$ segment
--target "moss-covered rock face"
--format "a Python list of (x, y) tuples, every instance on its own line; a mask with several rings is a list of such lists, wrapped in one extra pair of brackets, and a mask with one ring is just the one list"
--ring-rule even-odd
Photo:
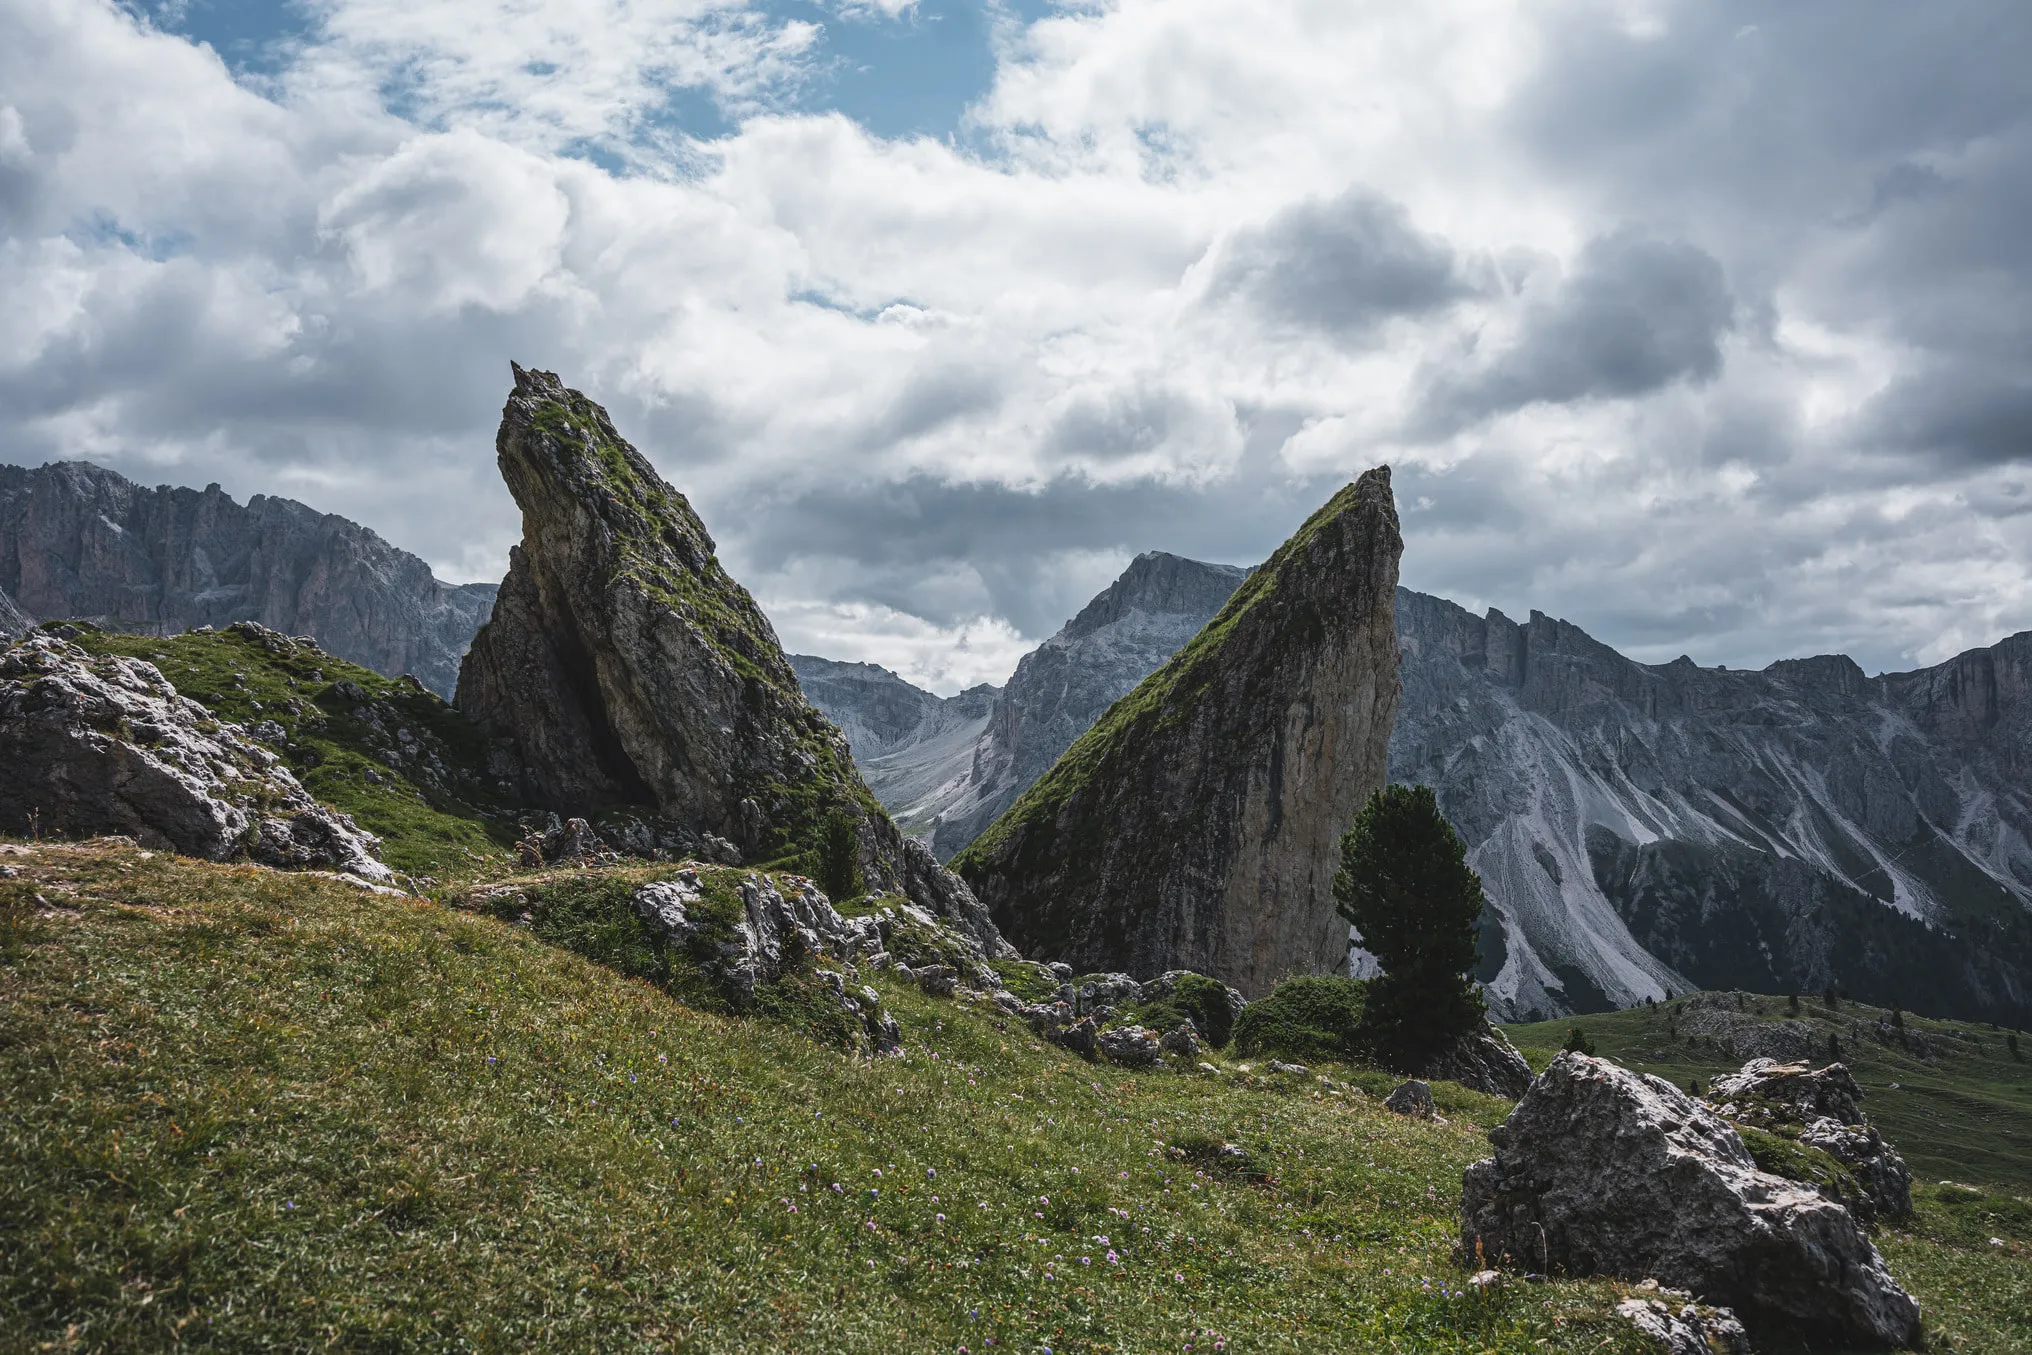
[(1141, 975), (1187, 967), (1260, 995), (1286, 974), (1331, 971), (1345, 962), (1347, 932), (1330, 896), (1339, 838), (1364, 800), (1382, 783), (1398, 695), (1394, 592), (1402, 545), (1386, 466), (1342, 489), (1237, 590), (1221, 612), (1177, 655), (1114, 706), (953, 865), (990, 907), (997, 923), (1027, 954), (1087, 969), (1117, 969)]
[(856, 827), (863, 877), (871, 889), (904, 892), (941, 915), (971, 911), (991, 936), (985, 913), (925, 852), (912, 853), (863, 783), (837, 730), (805, 698), (768, 620), (715, 558), (713, 540), (687, 501), (617, 432), (603, 409), (553, 375), (518, 367), (497, 438), (498, 465), (523, 514), (524, 532), (493, 612), (462, 666), (457, 705), (515, 742), (536, 800), (563, 814), (584, 815), (615, 805), (645, 806), (690, 833), (711, 833), (735, 843), (748, 860), (814, 868), (828, 817), (845, 813)]

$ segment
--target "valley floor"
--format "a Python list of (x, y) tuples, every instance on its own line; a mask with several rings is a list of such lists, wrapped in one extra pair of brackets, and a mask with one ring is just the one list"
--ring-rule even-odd
[[(859, 1062), (779, 1022), (704, 1014), (498, 920), (419, 900), (368, 895), (336, 880), (192, 863), (122, 845), (6, 845), (0, 860), (0, 1125), (0, 1350), (357, 1349), (828, 1351), (1641, 1351), (1642, 1342), (1609, 1312), (1627, 1286), (1603, 1282), (1514, 1283), (1476, 1294), (1451, 1259), (1461, 1175), (1507, 1104), (1441, 1084), (1441, 1126), (1382, 1111), (1383, 1074), (1333, 1067), (1337, 1086), (1217, 1059), (1222, 1071), (1125, 1073), (1042, 1046), (999, 1015), (867, 975), (903, 1022), (905, 1055)], [(1895, 1272), (1925, 1303), (1936, 1349), (1995, 1353), (2032, 1349), (2032, 1206), (2002, 1190), (1928, 1190), (1911, 1229), (1879, 1237)]]

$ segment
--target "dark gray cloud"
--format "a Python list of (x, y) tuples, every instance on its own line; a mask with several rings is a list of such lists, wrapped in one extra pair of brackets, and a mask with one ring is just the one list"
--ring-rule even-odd
[(1548, 298), (1527, 305), (1517, 342), (1476, 370), (1434, 373), (1419, 423), (1426, 436), (1449, 434), (1476, 421), (1538, 403), (1641, 396), (1679, 379), (1710, 380), (1721, 370), (1721, 337), (1733, 324), (1734, 304), (1719, 262), (1698, 247), (1625, 228), (1588, 242), (1574, 269)]
[(1943, 370), (1905, 376), (1870, 401), (1860, 413), (1861, 441), (1903, 458), (1916, 455), (1933, 464), (1956, 470), (1978, 469), (2012, 463), (2032, 465), (2032, 374)]
[(1304, 202), (1284, 210), (1260, 228), (1236, 233), (1226, 246), (1208, 289), (1213, 299), (1244, 295), (1265, 317), (1347, 338), (1365, 337), (1389, 317), (1429, 313), (1472, 293), (1447, 240), (1419, 231), (1402, 205), (1358, 186), (1334, 198)]

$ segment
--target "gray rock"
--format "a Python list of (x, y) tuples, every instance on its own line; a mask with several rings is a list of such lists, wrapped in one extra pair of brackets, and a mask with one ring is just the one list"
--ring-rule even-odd
[(1081, 967), (1151, 973), (1186, 967), (1258, 994), (1289, 973), (1331, 972), (1345, 964), (1347, 932), (1330, 896), (1339, 839), (1368, 795), (1381, 785), (1398, 690), (1393, 601), (1401, 542), (1387, 467), (1378, 467), (1335, 495), (1236, 592), (1203, 635), (1121, 701), (953, 863), (1018, 947)]
[(0, 826), (10, 833), (70, 836), (127, 835), (144, 845), (211, 860), (242, 858), (283, 868), (325, 867), (386, 886), (395, 877), (374, 855), (379, 843), (345, 815), (313, 800), (274, 754), (178, 692), (151, 663), (117, 656), (97, 657), (48, 633), (32, 633), (0, 656), (0, 815)]
[(1076, 1006), (1081, 1013), (1093, 1013), (1110, 1012), (1126, 1003), (1138, 1000), (1143, 986), (1129, 975), (1122, 973), (1096, 975), (1080, 983), (1077, 988)]
[(1161, 1063), (1161, 1047), (1156, 1033), (1139, 1026), (1110, 1027), (1099, 1032), (1097, 1041), (1100, 1052), (1112, 1063), (1131, 1068), (1149, 1068)]
[(1584, 1055), (1562, 1052), (1490, 1137), (1496, 1155), (1469, 1166), (1463, 1181), (1461, 1256), (1464, 1262), (1507, 1264), (1535, 1271), (1657, 1279), (1756, 1320), (1775, 1319), (1864, 1343), (1908, 1345), (1919, 1335), (1919, 1311), (1848, 1212), (1806, 1186), (1758, 1171), (1734, 1129), (1669, 1083)]
[(1386, 1097), (1384, 1103), (1385, 1107), (1394, 1113), (1412, 1118), (1432, 1120), (1437, 1118), (1437, 1108), (1428, 1083), (1414, 1079), (1403, 1082)]
[(1865, 1192), (1871, 1209), (1855, 1209), (1865, 1225), (1877, 1217), (1903, 1219), (1911, 1214), (1911, 1172), (1903, 1159), (1873, 1125), (1846, 1125), (1828, 1116), (1810, 1122), (1799, 1134), (1799, 1142), (1824, 1151), (1843, 1164)]
[(1200, 1052), (1199, 1034), (1191, 1023), (1187, 1022), (1164, 1034), (1159, 1041), (1160, 1050), (1164, 1054), (1184, 1059), (1196, 1060)]
[(968, 927), (997, 955), (1007, 948), (968, 887), (945, 872), (921, 845), (913, 851), (865, 789), (837, 730), (804, 698), (767, 618), (717, 561), (713, 541), (691, 507), (614, 428), (604, 410), (548, 373), (516, 368), (496, 444), (500, 469), (523, 514), (524, 531), (486, 627), (476, 638), (461, 668), (457, 704), (515, 742), (535, 799), (562, 814), (584, 814), (596, 805), (645, 805), (690, 833), (728, 839), (749, 859), (815, 849), (825, 815), (844, 811), (857, 821), (859, 864), (871, 892), (902, 892), (936, 914)]
[(1844, 1064), (1836, 1062), (1817, 1069), (1804, 1062), (1781, 1064), (1769, 1058), (1756, 1058), (1745, 1064), (1737, 1073), (1717, 1076), (1710, 1084), (1706, 1099), (1715, 1104), (1737, 1103), (1738, 1110), (1728, 1117), (1765, 1126), (1775, 1119), (1787, 1118), (1802, 1123), (1827, 1116), (1843, 1124), (1861, 1124), (1864, 1118), (1859, 1105), (1864, 1093)]
[(1309, 1074), (1311, 1069), (1306, 1065), (1280, 1061), (1272, 1059), (1267, 1065), (1268, 1071), (1275, 1074), (1283, 1074), (1301, 1076)]
[(1513, 1099), (1523, 1096), (1533, 1077), (1528, 1064), (1498, 1029), (1486, 1023), (1433, 1058), (1420, 1072), (1425, 1080), (1450, 1080), (1477, 1091)]
[(1068, 1050), (1090, 1059), (1094, 1057), (1098, 1046), (1098, 1032), (1092, 1017), (1083, 1017), (1056, 1034), (1056, 1041)]
[(1684, 1302), (1675, 1309), (1660, 1299), (1635, 1297), (1620, 1302), (1615, 1311), (1644, 1335), (1659, 1344), (1668, 1355), (1754, 1355), (1747, 1333), (1731, 1310)]
[(37, 468), (0, 465), (0, 586), (26, 611), (38, 616), (84, 618), (111, 629), (158, 635), (252, 619), (287, 635), (308, 635), (333, 654), (392, 676), (410, 672), (439, 695), (451, 695), (461, 657), (493, 602), (494, 585), (450, 585), (436, 579), (423, 559), (394, 547), (361, 525), (287, 499), (257, 495), (242, 506), (218, 489), (146, 488), (88, 462), (60, 462)]
[(948, 965), (934, 965), (915, 970), (914, 976), (919, 988), (930, 997), (951, 997), (956, 990), (959, 976), (957, 970)]

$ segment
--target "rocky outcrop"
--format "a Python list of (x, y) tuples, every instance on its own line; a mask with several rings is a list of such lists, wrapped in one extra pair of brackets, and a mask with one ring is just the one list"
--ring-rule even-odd
[(34, 619), (19, 607), (5, 591), (0, 591), (0, 644), (10, 643), (23, 635), (35, 625)]
[(1496, 1154), (1469, 1167), (1463, 1179), (1461, 1259), (1549, 1272), (1656, 1280), (1737, 1311), (1748, 1321), (1784, 1324), (1867, 1344), (1909, 1346), (1919, 1335), (1919, 1312), (1850, 1214), (1808, 1186), (1759, 1171), (1739, 1136), (1715, 1114), (1665, 1081), (1583, 1055), (1563, 1052), (1534, 1083), (1504, 1124), (1489, 1133)]
[(1200, 562), (1161, 552), (1146, 552), (1054, 635), (1022, 659), (1006, 687), (979, 686), (950, 698), (939, 698), (874, 665), (791, 656), (807, 696), (842, 729), (870, 786), (906, 832), (925, 835), (941, 860), (964, 848), (1016, 800), (1106, 709), (1167, 660), (1209, 621), (1249, 574), (1246, 568)]
[(460, 659), (494, 599), (493, 584), (448, 585), (436, 579), (425, 562), (348, 519), (319, 512), (291, 499), (257, 495), (241, 506), (214, 484), (202, 491), (164, 486), (148, 489), (88, 462), (60, 462), (37, 468), (0, 466), (0, 588), (35, 617), (87, 619), (110, 629), (160, 635), (251, 619), (289, 635), (312, 635), (327, 651), (390, 676), (410, 673), (444, 697), (453, 691)]
[(1384, 1106), (1393, 1113), (1415, 1119), (1434, 1120), (1438, 1118), (1437, 1106), (1427, 1082), (1413, 1079), (1403, 1082), (1384, 1099)]
[(861, 781), (839, 732), (804, 698), (770, 625), (748, 593), (722, 569), (706, 529), (689, 505), (613, 427), (603, 409), (550, 374), (518, 368), (496, 441), (500, 469), (523, 514), (524, 531), (488, 624), (476, 638), (461, 670), (457, 705), (515, 743), (534, 798), (562, 815), (586, 817), (598, 806), (644, 805), (690, 833), (727, 839), (749, 860), (815, 860), (827, 816), (844, 812), (858, 824), (860, 865), (871, 890), (902, 892), (935, 913), (965, 921), (996, 954), (1007, 949), (966, 886), (904, 840)]
[(1911, 1214), (1911, 1172), (1902, 1158), (1867, 1119), (1859, 1105), (1865, 1093), (1842, 1062), (1816, 1068), (1807, 1062), (1781, 1063), (1769, 1058), (1756, 1058), (1734, 1073), (1714, 1078), (1705, 1099), (1729, 1122), (1790, 1138), (1835, 1160), (1855, 1184), (1836, 1181), (1823, 1191), (1850, 1207), (1866, 1224), (1878, 1217), (1901, 1218)]
[(350, 818), (314, 801), (277, 757), (238, 726), (218, 722), (206, 708), (179, 695), (152, 663), (118, 656), (95, 657), (53, 633), (37, 632), (0, 655), (0, 768), (0, 831), (57, 836), (128, 835), (145, 845), (212, 860), (244, 859), (285, 868), (324, 867), (383, 884), (394, 876), (375, 856), (376, 839), (356, 827)]
[(1186, 967), (1259, 994), (1287, 974), (1330, 971), (1345, 964), (1347, 928), (1335, 911), (1330, 889), (1340, 834), (1381, 781), (1398, 692), (1392, 606), (1401, 541), (1386, 468), (1377, 468), (1337, 494), (1243, 584), (1193, 641), (1114, 706), (954, 864), (991, 910), (997, 923), (1026, 953), (1088, 969), (1112, 968), (1147, 973)]
[(1667, 1290), (1651, 1281), (1645, 1297), (1634, 1297), (1621, 1301), (1614, 1311), (1670, 1355), (1754, 1355), (1746, 1330), (1729, 1309), (1686, 1302), (1691, 1296), (1680, 1292), (1670, 1293), (1671, 1302), (1647, 1294), (1667, 1295)]
[(1419, 1070), (1422, 1077), (1431, 1080), (1451, 1080), (1465, 1087), (1491, 1095), (1514, 1099), (1522, 1096), (1533, 1079), (1529, 1065), (1499, 1029), (1485, 1023), (1444, 1049)]
[(1862, 1000), (1978, 1019), (2024, 1021), (2032, 1016), (2032, 707), (2032, 632), (1918, 672), (1870, 678), (1842, 655), (1777, 662), (1758, 672), (1632, 661), (1570, 624), (1535, 612), (1521, 624), (1495, 611), (1479, 617), (1441, 599), (1399, 591), (1404, 697), (1389, 756), (1391, 779), (1433, 785), (1490, 897), (1481, 972), (1493, 1010), (1506, 1020), (1619, 1007), (1697, 988), (1814, 993), (1838, 984)]

